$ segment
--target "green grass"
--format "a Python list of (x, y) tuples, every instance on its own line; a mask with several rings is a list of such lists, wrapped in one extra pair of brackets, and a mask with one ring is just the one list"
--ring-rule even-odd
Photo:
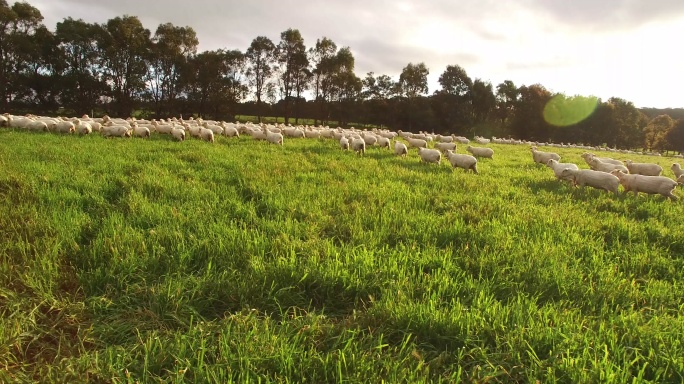
[[(65, 136), (0, 129), (0, 382), (357, 382), (510, 382), (573, 383), (682, 382), (684, 375), (684, 204), (655, 196), (614, 195), (592, 189), (576, 190), (556, 182), (550, 169), (533, 163), (527, 146), (493, 145), (496, 159), (479, 162), (480, 175), (420, 163), (414, 150), (406, 160), (374, 147), (362, 158), (340, 150), (334, 141), (286, 139), (284, 148), (246, 138), (219, 138), (213, 145), (194, 140), (179, 143), (157, 135), (150, 140)], [(556, 149), (565, 160), (585, 166), (578, 150)], [(669, 171), (670, 159), (629, 155), (634, 161), (657, 160)]]

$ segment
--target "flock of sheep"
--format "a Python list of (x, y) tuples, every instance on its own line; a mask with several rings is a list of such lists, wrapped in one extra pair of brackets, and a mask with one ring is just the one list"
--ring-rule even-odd
[[(369, 131), (352, 128), (345, 129), (339, 128), (301, 126), (242, 123), (233, 123), (200, 119), (138, 120), (134, 118), (123, 119), (110, 117), (94, 118), (85, 115), (80, 118), (29, 116), (17, 116), (6, 113), (0, 116), (0, 126), (45, 132), (87, 134), (98, 132), (105, 137), (149, 137), (153, 134), (168, 135), (175, 140), (182, 141), (188, 136), (213, 143), (216, 136), (235, 137), (246, 135), (282, 146), (285, 137), (300, 138), (334, 139), (343, 150), (352, 150), (360, 155), (365, 154), (367, 146), (393, 148), (394, 154), (405, 157), (411, 148), (416, 148), (421, 162), (440, 164), (443, 155), (453, 168), (460, 168), (477, 174), (478, 158), (493, 158), (494, 152), (492, 148), (471, 146), (468, 138), (453, 135), (447, 136), (431, 134), (425, 132), (415, 133), (375, 129)], [(673, 192), (678, 183), (684, 183), (684, 172), (678, 163), (673, 163), (671, 168), (676, 180), (661, 175), (663, 168), (656, 163), (635, 163), (630, 160), (621, 161), (605, 157), (598, 157), (586, 151), (582, 156), (591, 169), (581, 169), (574, 163), (560, 163), (560, 156), (556, 153), (539, 151), (535, 145), (593, 150), (598, 148), (569, 144), (537, 143), (511, 139), (485, 138), (476, 136), (474, 141), (482, 146), (491, 142), (499, 144), (530, 144), (533, 161), (547, 166), (552, 169), (558, 180), (572, 182), (574, 186), (588, 186), (618, 193), (618, 185), (622, 185), (625, 192), (631, 191), (636, 195), (640, 192), (663, 195), (673, 200), (677, 199)], [(456, 143), (465, 144), (468, 154), (456, 153)], [(629, 151), (620, 151), (624, 153), (636, 153)], [(430, 149), (428, 143), (434, 143)]]

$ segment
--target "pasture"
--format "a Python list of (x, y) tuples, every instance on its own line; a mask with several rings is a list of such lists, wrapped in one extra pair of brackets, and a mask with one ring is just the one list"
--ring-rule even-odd
[[(660, 196), (615, 195), (589, 188), (581, 192), (556, 181), (550, 168), (533, 163), (528, 145), (491, 145), (495, 158), (479, 160), (479, 176), (454, 169), (444, 160), (440, 166), (419, 163), (415, 148), (407, 158), (396, 157), (387, 149), (369, 148), (364, 157), (340, 150), (335, 140), (287, 139), (282, 147), (251, 139), (218, 137), (214, 144), (191, 139), (179, 143), (159, 134), (147, 139), (106, 139), (95, 133), (84, 137), (2, 129), (0, 138), (0, 381), (122, 382), (360, 382), (511, 382), (572, 383), (683, 382), (684, 374), (684, 202), (669, 202)], [(553, 148), (564, 160), (586, 168), (579, 149)], [(629, 155), (633, 161), (657, 161), (671, 178), (671, 159)]]

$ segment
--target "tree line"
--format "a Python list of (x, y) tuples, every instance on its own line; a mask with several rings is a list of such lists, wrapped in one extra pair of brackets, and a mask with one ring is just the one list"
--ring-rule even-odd
[[(287, 123), (297, 123), (304, 118), (323, 124), (382, 126), (406, 130), (517, 138), (528, 140), (579, 143), (623, 148), (684, 151), (684, 122), (682, 109), (658, 114), (658, 110), (639, 110), (631, 102), (615, 97), (604, 101), (594, 97), (572, 96), (550, 92), (542, 84), (517, 85), (507, 80), (495, 86), (489, 81), (470, 78), (465, 69), (456, 64), (447, 66), (439, 77), (440, 88), (430, 94), (428, 87), (429, 68), (423, 63), (407, 63), (398, 79), (371, 72), (359, 77), (354, 70), (355, 60), (350, 47), (339, 47), (329, 38), (323, 36), (308, 48), (299, 30), (292, 28), (282, 32), (277, 43), (265, 36), (257, 36), (246, 49), (222, 49), (198, 52), (199, 41), (193, 27), (162, 23), (153, 33), (142, 25), (138, 17), (127, 15), (113, 18), (101, 24), (66, 18), (51, 31), (44, 25), (41, 11), (26, 2), (17, 2), (10, 6), (6, 0), (0, 0), (0, 109), (17, 113), (62, 114), (81, 115), (93, 111), (119, 116), (141, 115), (151, 118), (192, 115), (233, 121), (235, 114), (261, 116), (283, 116)], [(573, 106), (592, 106), (588, 117), (573, 121)], [(566, 122), (561, 125), (546, 118), (549, 113)], [(555, 109), (548, 112), (551, 99)]]

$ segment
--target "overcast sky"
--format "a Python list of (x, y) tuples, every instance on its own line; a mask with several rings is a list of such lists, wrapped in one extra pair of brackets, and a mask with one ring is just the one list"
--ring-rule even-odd
[(429, 80), (430, 93), (439, 88), (437, 80), (447, 65), (459, 64), (472, 79), (479, 78), (496, 85), (510, 79), (518, 86), (540, 83), (553, 92), (597, 96), (605, 100), (613, 96), (631, 101), (638, 107), (684, 107), (684, 51), (681, 46), (684, 33), (684, 0), (425, 0), (288, 0), (26, 0), (42, 12), (45, 26), (54, 31), (56, 23), (67, 17), (102, 23), (116, 16), (137, 15), (145, 27), (154, 32), (160, 23), (170, 22), (178, 26), (191, 26), (197, 32), (200, 51), (223, 48), (245, 50), (256, 36), (264, 35), (278, 44), (281, 32), (291, 28), (299, 29), (308, 47), (324, 36), (333, 40), (338, 47), (349, 46), (356, 59), (356, 74), (363, 78), (367, 72), (390, 75), (396, 80), (408, 62), (424, 62), (430, 71)]

